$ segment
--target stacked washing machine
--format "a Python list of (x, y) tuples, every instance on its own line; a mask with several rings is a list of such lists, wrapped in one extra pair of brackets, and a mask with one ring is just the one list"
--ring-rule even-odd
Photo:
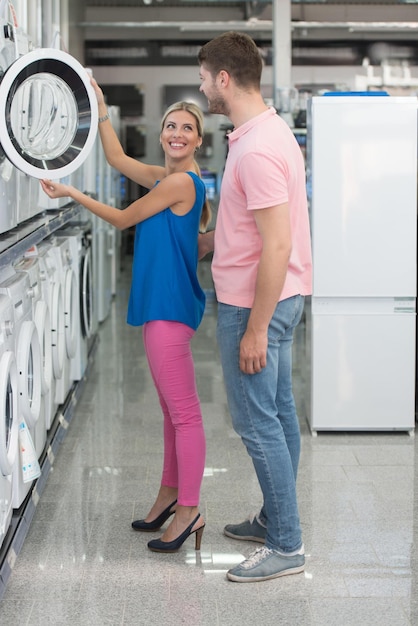
[(46, 430), (49, 431), (53, 423), (59, 405), (56, 388), (58, 381), (62, 378), (66, 348), (63, 287), (61, 283), (61, 278), (57, 266), (56, 257), (50, 243), (44, 240), (36, 246), (36, 253), (39, 265), (40, 273), (41, 292), (44, 300), (48, 304), (50, 318), (51, 340), (51, 373), (49, 389), (45, 392), (44, 405)]
[[(18, 401), (18, 426), (19, 432), (27, 431), (33, 440), (37, 424), (40, 417), (42, 388), (41, 379), (43, 370), (38, 332), (33, 317), (33, 312), (29, 274), (25, 272), (16, 272), (12, 266), (1, 269), (0, 278), (0, 294), (7, 296), (11, 302), (14, 314), (13, 321), (13, 335), (17, 367)], [(30, 490), (33, 480), (26, 480), (28, 467), (25, 467), (24, 450), (19, 445), (19, 453), (14, 462), (12, 472), (12, 504), (14, 509), (18, 509), (22, 504)]]
[[(17, 170), (7, 158), (2, 150), (0, 150), (0, 200), (1, 204), (0, 219), (0, 233), (8, 232), (18, 224), (17, 184), (18, 186), (17, 174)], [(15, 46), (12, 26), (1, 15), (0, 20), (0, 73), (3, 74), (16, 58), (16, 46)]]
[[(15, 173), (16, 183), (17, 217), (17, 224), (25, 222), (38, 214), (42, 209), (37, 201), (39, 182), (27, 173), (17, 169)], [(34, 131), (32, 117), (33, 109), (27, 105), (32, 96), (30, 87), (24, 86), (17, 90), (16, 94), (14, 107), (22, 111), (23, 120), (22, 123), (22, 133), (26, 131), (28, 134), (26, 141), (28, 145), (35, 140), (36, 143), (36, 131)], [(15, 51), (15, 60), (27, 54), (32, 48), (32, 43), (26, 33), (20, 28), (14, 27), (13, 32)]]
[(82, 164), (93, 146), (97, 133), (97, 100), (87, 72), (77, 60), (61, 50), (48, 48), (32, 50), (18, 57), (7, 69), (0, 83), (0, 100), (4, 105), (4, 112), (0, 116), (0, 134), (4, 151), (15, 167), (29, 177), (35, 186), (27, 190), (27, 197), (19, 196), (25, 200), (19, 210), (22, 219), (49, 207), (44, 193), (42, 198), (48, 207), (41, 206), (38, 181), (31, 179), (50, 178), (64, 180)]
[(51, 386), (52, 374), (52, 348), (50, 315), (47, 297), (43, 294), (41, 286), (41, 272), (39, 259), (34, 255), (28, 255), (16, 263), (14, 267), (17, 272), (22, 272), (28, 275), (30, 284), (29, 291), (29, 295), (32, 302), (32, 315), (37, 329), (41, 354), (41, 361), (42, 365), (41, 376), (41, 404), (39, 418), (35, 424), (32, 436), (38, 460), (44, 451), (47, 436), (46, 419), (46, 404)]
[(61, 376), (56, 380), (55, 399), (58, 404), (63, 404), (65, 401), (74, 381), (71, 371), (71, 360), (74, 356), (76, 351), (76, 345), (80, 330), (79, 300), (76, 279), (76, 274), (73, 267), (73, 261), (70, 244), (68, 237), (59, 237), (55, 235), (47, 239), (47, 243), (51, 246), (50, 251), (54, 258), (58, 281), (61, 285), (63, 292), (64, 330), (64, 350), (62, 372)]
[(75, 278), (78, 312), (78, 331), (75, 337), (75, 346), (74, 353), (70, 360), (70, 376), (74, 382), (83, 379), (87, 367), (89, 350), (93, 332), (93, 287), (92, 264), (91, 229), (89, 224), (80, 223), (71, 225), (62, 230), (56, 232), (56, 241), (68, 242), (71, 258), (71, 263)]
[[(97, 100), (86, 71), (76, 59), (58, 49), (33, 49), (28, 35), (8, 20), (9, 2), (0, 0), (0, 235), (10, 232), (10, 245), (0, 256), (0, 288), (0, 547), (10, 542), (13, 514), (21, 516), (35, 481), (40, 475), (40, 460), (45, 451), (49, 436), (54, 437), (56, 417), (60, 407), (67, 399), (74, 381), (81, 380), (86, 370), (90, 342), (98, 327), (94, 321), (92, 263), (92, 222), (86, 211), (82, 211), (82, 223), (72, 224), (69, 230), (49, 236), (55, 215), (46, 215), (40, 230), (49, 238), (39, 241), (22, 256), (22, 242), (33, 222), (39, 229), (39, 219), (32, 222), (32, 218), (48, 209), (55, 209), (61, 225), (62, 206), (66, 201), (50, 202), (40, 189), (39, 179), (47, 177), (72, 183), (83, 190), (83, 164), (92, 149), (94, 168), (99, 143), (96, 139), (98, 122)], [(34, 225), (31, 240), (36, 240)], [(94, 170), (95, 182), (99, 178)]]
[[(108, 223), (96, 216), (93, 216), (93, 235), (95, 287), (95, 300), (97, 307), (97, 317), (99, 323), (104, 321), (109, 314), (112, 296), (112, 260), (114, 241), (113, 230), (115, 229)], [(98, 152), (98, 169), (99, 173), (98, 188), (98, 200), (103, 203), (110, 204), (109, 199), (107, 195), (108, 187), (107, 183), (110, 179), (109, 172), (110, 167), (107, 163), (103, 149), (100, 144)]]
[[(111, 293), (113, 297), (116, 293), (120, 270), (121, 245), (122, 239), (120, 230), (111, 226), (112, 242), (111, 267)], [(107, 169), (108, 173), (107, 180), (107, 188), (106, 192), (107, 196), (106, 202), (117, 208), (121, 209), (121, 179), (120, 172), (107, 164)], [(121, 128), (120, 107), (111, 104), (108, 108), (110, 119), (113, 127), (120, 140), (121, 134)]]
[[(95, 291), (98, 321), (103, 322), (109, 314), (112, 297), (115, 294), (120, 262), (121, 233), (108, 223), (94, 216), (93, 221), (94, 252), (95, 280)], [(102, 146), (99, 143), (97, 154), (97, 169), (99, 173), (97, 192), (100, 201), (120, 209), (120, 174), (107, 163)], [(120, 137), (120, 107), (109, 105), (108, 110), (111, 121), (116, 132)]]
[(0, 548), (4, 541), (11, 523), (13, 511), (12, 499), (13, 491), (13, 469), (18, 453), (18, 377), (15, 353), (14, 322), (14, 313), (12, 301), (7, 295), (1, 294), (0, 299), (0, 424)]

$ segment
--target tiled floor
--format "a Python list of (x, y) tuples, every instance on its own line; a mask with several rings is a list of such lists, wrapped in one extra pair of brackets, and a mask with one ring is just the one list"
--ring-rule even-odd
[[(225, 523), (240, 521), (260, 505), (260, 493), (250, 461), (238, 437), (233, 433), (227, 409), (215, 339), (216, 307), (210, 301), (204, 320), (194, 340), (194, 353), (209, 449), (200, 505), (206, 521), (201, 553), (195, 553), (192, 538), (174, 555), (151, 553), (145, 545), (151, 536), (131, 531), (131, 520), (146, 515), (159, 486), (162, 447), (161, 416), (143, 352), (140, 331), (124, 324), (130, 272), (125, 271), (108, 320), (102, 326), (94, 366), (53, 468), (0, 605), (0, 623), (5, 625), (138, 626), (244, 626), (248, 624), (303, 626), (398, 626), (418, 624), (418, 580), (417, 439), (404, 434), (322, 434), (312, 438), (303, 413), (303, 398), (300, 368), (303, 357), (302, 327), (295, 341), (295, 386), (301, 415), (302, 451), (298, 488), (307, 564), (304, 574), (244, 585), (226, 581), (225, 571), (259, 545), (227, 539), (221, 532)], [(209, 284), (209, 264), (201, 264), (202, 282)]]

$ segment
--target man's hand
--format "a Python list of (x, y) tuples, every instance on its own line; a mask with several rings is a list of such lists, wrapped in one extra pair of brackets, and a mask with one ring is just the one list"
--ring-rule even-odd
[(206, 255), (214, 250), (214, 231), (210, 231), (205, 233), (200, 233), (198, 236), (198, 259), (200, 260), (206, 256)]
[(266, 366), (267, 358), (267, 348), (268, 342), (267, 333), (257, 333), (248, 329), (247, 329), (240, 343), (240, 370), (247, 374), (254, 374), (259, 372)]

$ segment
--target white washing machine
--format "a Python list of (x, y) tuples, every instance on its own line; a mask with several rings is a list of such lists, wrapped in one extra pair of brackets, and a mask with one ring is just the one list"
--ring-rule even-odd
[(97, 99), (87, 71), (74, 57), (63, 51), (51, 48), (39, 48), (30, 51), (18, 58), (6, 71), (0, 84), (0, 134), (4, 151), (8, 157), (17, 168), (30, 176), (38, 179), (48, 177), (61, 180), (73, 172), (83, 163), (94, 144), (97, 132), (98, 116)]
[[(39, 192), (39, 185), (33, 177), (22, 171), (14, 167), (15, 172), (14, 175), (17, 222), (19, 224), (26, 221), (39, 213), (40, 209), (38, 205), (37, 197)], [(32, 48), (32, 43), (27, 33), (20, 27), (12, 26), (12, 32), (14, 51), (14, 61), (28, 53)], [(22, 90), (16, 95), (15, 105), (24, 108), (25, 104), (22, 99), (24, 95)], [(28, 115), (28, 121), (32, 122), (30, 114)]]
[[(112, 296), (112, 271), (114, 256), (115, 239), (114, 238), (114, 227), (93, 214), (93, 239), (95, 300), (97, 304), (97, 318), (99, 323), (104, 321), (107, 317), (110, 311)], [(98, 200), (110, 205), (112, 198), (108, 197), (110, 192), (111, 169), (105, 158), (103, 149), (100, 145), (98, 152)]]
[(86, 193), (98, 197), (99, 193), (98, 187), (99, 185), (99, 172), (98, 168), (99, 150), (103, 151), (99, 134), (97, 134), (93, 147), (89, 153), (82, 166), (82, 182), (81, 189)]
[(97, 316), (98, 322), (103, 322), (109, 315), (112, 297), (112, 272), (115, 242), (112, 227), (108, 228), (108, 225), (104, 221), (97, 218), (93, 232), (95, 253), (94, 262), (95, 269), (94, 273), (95, 277), (94, 283), (95, 291), (95, 301), (97, 304)]
[[(15, 349), (18, 379), (19, 407), (18, 428), (22, 428), (22, 424), (26, 426), (33, 440), (36, 425), (40, 415), (42, 388), (41, 380), (42, 374), (41, 352), (37, 329), (32, 317), (32, 303), (30, 295), (30, 284), (29, 275), (25, 272), (16, 272), (12, 267), (6, 267), (0, 274), (0, 294), (7, 295), (12, 302), (14, 314), (14, 327), (13, 334), (15, 341)], [(22, 468), (21, 455), (18, 454), (13, 467), (12, 488), (12, 500), (13, 508), (19, 508), (23, 502), (31, 487), (33, 481), (24, 482)]]
[[(16, 193), (17, 183), (17, 170), (6, 156), (2, 148), (0, 150), (0, 233), (4, 233), (16, 226), (18, 222)], [(7, 20), (7, 16), (0, 16), (0, 73), (3, 74), (7, 69), (16, 59), (16, 47), (14, 41), (13, 27)]]
[[(37, 201), (39, 209), (39, 211), (48, 210), (52, 210), (62, 208), (71, 203), (71, 200), (67, 197), (52, 199), (44, 193), (38, 182), (37, 187), (37, 195), (35, 193), (35, 199), (37, 196)], [(59, 179), (60, 182), (64, 184), (74, 184), (75, 187), (77, 185), (72, 182), (70, 175)]]
[(32, 217), (31, 208), (35, 199), (37, 198), (37, 195), (33, 196), (33, 184), (30, 176), (18, 170), (17, 169), (15, 177), (17, 208), (17, 223), (20, 224), (28, 220)]
[(17, 203), (17, 170), (7, 158), (0, 146), (0, 233), (4, 233), (14, 228), (18, 224)]
[(13, 513), (12, 494), (13, 467), (18, 454), (18, 384), (13, 331), (14, 323), (14, 314), (12, 302), (8, 297), (2, 294), (0, 298), (0, 548), (4, 540), (10, 525)]
[(64, 403), (71, 388), (74, 381), (71, 374), (71, 359), (75, 356), (76, 348), (76, 341), (80, 331), (79, 299), (76, 281), (76, 276), (73, 266), (73, 261), (70, 243), (67, 237), (58, 237), (54, 235), (46, 240), (51, 246), (51, 253), (54, 255), (57, 271), (63, 294), (64, 323), (65, 348), (64, 353), (62, 373), (61, 377), (56, 381), (55, 400), (60, 404)]
[(51, 330), (50, 316), (48, 303), (42, 292), (41, 285), (40, 265), (39, 260), (36, 256), (26, 256), (14, 265), (16, 272), (25, 272), (29, 275), (30, 287), (29, 295), (32, 301), (32, 313), (38, 333), (41, 353), (42, 372), (41, 373), (41, 390), (42, 388), (40, 414), (33, 433), (33, 440), (38, 460), (45, 448), (47, 435), (46, 420), (46, 406), (48, 399), (48, 393), (51, 387), (52, 373), (52, 353)]
[(76, 280), (76, 285), (78, 294), (79, 312), (79, 330), (75, 338), (76, 342), (75, 353), (71, 360), (71, 366), (70, 373), (73, 380), (77, 381), (83, 378), (88, 363), (89, 339), (91, 338), (93, 330), (93, 286), (90, 230), (86, 230), (83, 226), (72, 226), (56, 232), (57, 238), (64, 238), (68, 240), (70, 246), (73, 268)]
[(56, 388), (57, 382), (62, 376), (65, 351), (65, 331), (64, 312), (63, 289), (61, 285), (61, 278), (58, 271), (55, 255), (50, 244), (45, 241), (41, 241), (29, 254), (36, 254), (39, 262), (41, 288), (41, 292), (44, 300), (48, 305), (50, 318), (51, 338), (51, 376), (49, 389), (44, 395), (45, 422), (47, 432), (50, 428), (54, 420), (59, 404), (56, 400)]

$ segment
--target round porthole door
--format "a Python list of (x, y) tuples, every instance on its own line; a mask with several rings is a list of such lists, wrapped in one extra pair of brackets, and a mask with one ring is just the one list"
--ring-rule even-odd
[(64, 303), (61, 285), (58, 283), (53, 283), (51, 287), (52, 288), (51, 307), (50, 313), (51, 315), (51, 326), (52, 366), (54, 378), (57, 380), (61, 378), (62, 374), (66, 347), (64, 313)]
[(51, 326), (50, 315), (48, 305), (41, 299), (36, 305), (34, 321), (37, 328), (41, 353), (42, 371), (41, 379), (42, 395), (45, 395), (49, 390), (51, 386), (53, 373), (52, 368), (52, 349)]
[(13, 466), (18, 449), (18, 379), (16, 362), (14, 354), (10, 351), (6, 351), (0, 358), (0, 461), (0, 470), (3, 475), (8, 475), (12, 473)]
[(89, 247), (83, 257), (80, 270), (80, 303), (81, 331), (84, 338), (90, 338), (92, 334), (93, 314), (93, 302), (92, 279), (92, 275), (91, 254)]
[(65, 331), (65, 342), (67, 357), (69, 358), (73, 358), (76, 352), (77, 338), (79, 331), (79, 296), (77, 288), (76, 278), (73, 269), (67, 269), (65, 273), (64, 286), (64, 309)]
[(39, 418), (41, 407), (41, 396), (42, 392), (41, 381), (42, 364), (41, 357), (41, 353), (37, 329), (35, 323), (29, 319), (23, 322), (18, 336), (16, 356), (18, 377), (19, 405), (22, 415), (29, 427), (34, 427)]
[(51, 48), (35, 49), (20, 57), (6, 70), (0, 84), (0, 128), (1, 144), (8, 158), (18, 169), (29, 175), (38, 179), (48, 177), (56, 179), (70, 175), (84, 162), (94, 144), (97, 132), (98, 118), (98, 109), (96, 96), (86, 69), (72, 56), (60, 50)]

